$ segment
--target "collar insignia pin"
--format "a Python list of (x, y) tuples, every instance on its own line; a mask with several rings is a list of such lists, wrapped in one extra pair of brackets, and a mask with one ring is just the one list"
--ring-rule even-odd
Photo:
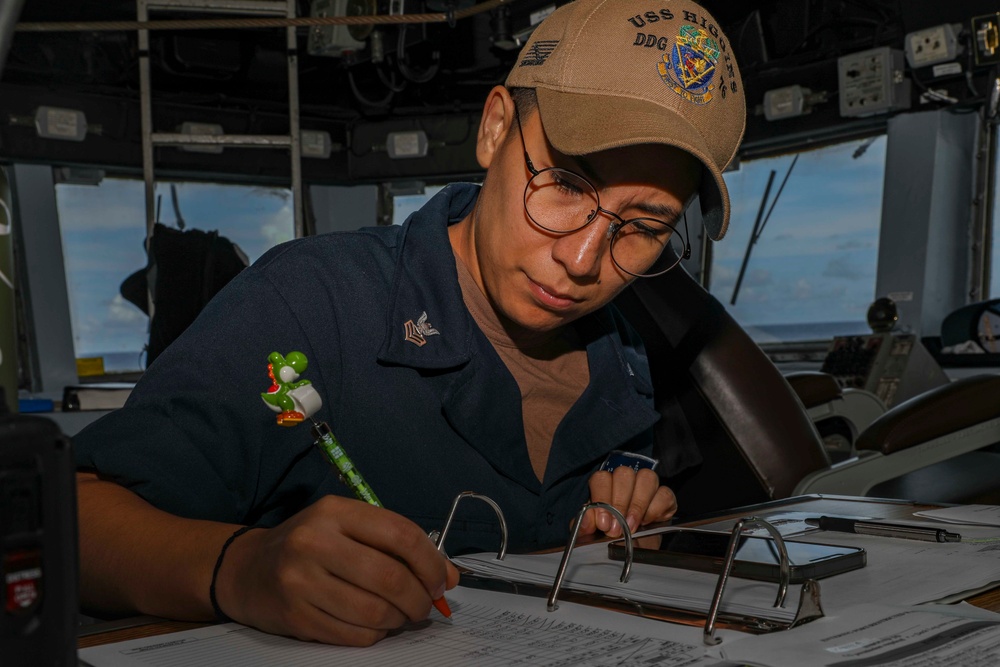
[(427, 322), (428, 316), (425, 310), (414, 324), (412, 319), (405, 322), (404, 326), (405, 340), (421, 347), (427, 343), (426, 336), (439, 335), (440, 332)]

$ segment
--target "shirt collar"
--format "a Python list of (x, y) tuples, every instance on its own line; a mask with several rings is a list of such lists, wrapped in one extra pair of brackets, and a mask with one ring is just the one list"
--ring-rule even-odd
[(447, 231), (447, 226), (465, 218), (471, 213), (479, 193), (479, 186), (472, 184), (450, 184), (443, 189), (403, 223), (387, 312), (386, 332), (379, 354), (379, 361), (419, 368), (438, 369), (454, 367), (465, 363), (471, 358), (472, 342), (472, 321), (464, 304), (458, 281), (455, 259)]

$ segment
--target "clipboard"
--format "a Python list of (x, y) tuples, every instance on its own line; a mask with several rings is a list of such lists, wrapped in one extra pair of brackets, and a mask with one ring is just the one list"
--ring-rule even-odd
[[(779, 567), (781, 575), (774, 607), (782, 607), (787, 592), (790, 566), (783, 539), (777, 529), (765, 520), (754, 516), (747, 516), (738, 520), (732, 530), (725, 560), (707, 613), (678, 606), (642, 602), (623, 596), (596, 593), (563, 586), (563, 579), (576, 542), (583, 514), (593, 508), (605, 509), (613, 514), (622, 526), (626, 547), (626, 555), (620, 581), (627, 583), (632, 563), (632, 535), (625, 519), (618, 510), (609, 504), (589, 502), (581, 507), (574, 522), (574, 530), (565, 548), (557, 573), (550, 586), (522, 582), (475, 572), (458, 564), (462, 585), (501, 592), (547, 598), (548, 612), (558, 611), (558, 598), (577, 603), (590, 605), (656, 620), (692, 626), (703, 625), (703, 640), (706, 645), (715, 645), (722, 641), (715, 633), (716, 626), (754, 634), (759, 634), (790, 629), (823, 617), (819, 583), (812, 579), (804, 581), (797, 609), (791, 622), (751, 615), (722, 612), (720, 608), (726, 584), (731, 574), (739, 538), (747, 528), (762, 528), (768, 531), (775, 542), (780, 558)], [(441, 551), (459, 503), (466, 498), (474, 498), (489, 503), (497, 515), (501, 530), (501, 543), (496, 559), (503, 560), (506, 554), (508, 532), (502, 509), (488, 497), (472, 492), (462, 492), (456, 497), (440, 534), (430, 535)]]

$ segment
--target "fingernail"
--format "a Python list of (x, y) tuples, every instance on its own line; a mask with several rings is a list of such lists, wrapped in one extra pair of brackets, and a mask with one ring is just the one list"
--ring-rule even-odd
[(603, 532), (608, 532), (609, 526), (609, 521), (610, 519), (609, 514), (603, 511), (599, 511), (597, 519), (597, 524), (599, 529)]
[(627, 517), (627, 523), (631, 532), (635, 532), (637, 528), (638, 524), (638, 518), (633, 514), (629, 514)]
[(437, 600), (442, 598), (446, 591), (446, 585), (443, 583), (437, 590), (433, 592), (431, 596), (433, 600)]

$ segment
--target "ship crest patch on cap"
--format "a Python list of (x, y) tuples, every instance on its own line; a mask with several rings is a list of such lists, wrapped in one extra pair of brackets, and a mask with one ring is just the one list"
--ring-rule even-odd
[(713, 83), (720, 54), (719, 42), (711, 36), (709, 32), (693, 25), (682, 25), (672, 50), (662, 56), (662, 62), (658, 63), (658, 70), (663, 81), (677, 93), (689, 101), (699, 105), (708, 104), (713, 98), (716, 87)]

